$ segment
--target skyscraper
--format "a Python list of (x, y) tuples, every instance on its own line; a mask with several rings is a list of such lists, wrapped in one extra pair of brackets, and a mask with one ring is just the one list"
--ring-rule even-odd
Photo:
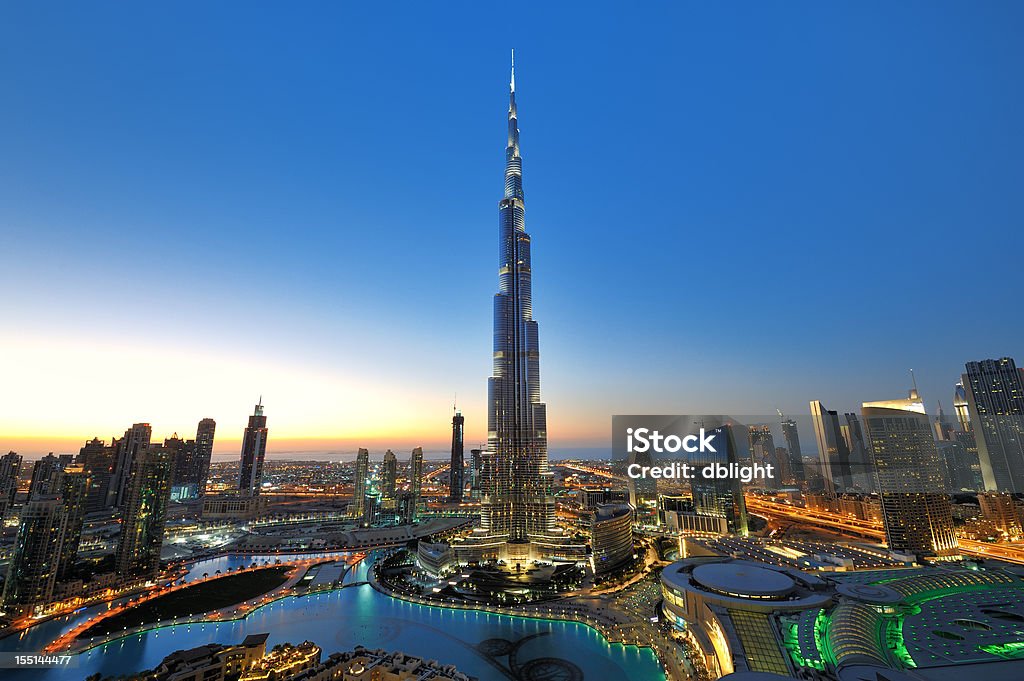
[(932, 427), (922, 402), (914, 388), (908, 398), (862, 403), (862, 414), (870, 444), (877, 484), (881, 499), (887, 542), (890, 549), (920, 557), (951, 558), (958, 556), (958, 544), (954, 532), (950, 500), (946, 493), (943, 471), (934, 440)]
[(175, 433), (172, 437), (165, 439), (164, 446), (174, 453), (175, 463), (175, 473), (172, 485), (172, 499), (179, 500), (191, 499), (198, 496), (197, 485), (195, 481), (196, 471), (196, 444), (194, 440), (184, 440)]
[(62, 473), (66, 462), (51, 452), (34, 463), (29, 489), (29, 498), (58, 495)]
[[(690, 481), (694, 509), (697, 516), (705, 516), (725, 519), (728, 532), (745, 536), (748, 532), (748, 518), (742, 484), (737, 477), (716, 478), (708, 479), (701, 476), (695, 476)], [(728, 466), (740, 463), (732, 425), (726, 424), (710, 431), (715, 451), (691, 453), (687, 454), (687, 461), (698, 470), (709, 464), (722, 464)]]
[(484, 461), (484, 449), (482, 447), (470, 450), (470, 495), (472, 499), (477, 500), (482, 496), (483, 473)]
[(859, 415), (855, 413), (844, 413), (846, 423), (841, 426), (841, 431), (848, 451), (851, 480), (851, 484), (865, 491), (874, 492), (874, 472), (871, 465), (870, 458)]
[(150, 445), (137, 450), (130, 482), (126, 492), (120, 541), (115, 560), (116, 570), (124, 577), (154, 577), (159, 568), (161, 551), (173, 477), (175, 460), (173, 451), (161, 445)]
[(31, 614), (39, 607), (51, 600), (56, 579), (63, 536), (64, 507), (58, 494), (38, 496), (28, 501), (22, 509), (18, 533), (4, 585), (3, 596), (3, 605), (8, 612), (19, 614)]
[(962, 381), (956, 384), (954, 388), (954, 407), (960, 430), (964, 432), (972, 432), (972, 427), (969, 412), (966, 390)]
[(353, 509), (350, 515), (359, 519), (363, 518), (366, 506), (367, 484), (369, 473), (369, 454), (368, 450), (364, 448), (360, 448), (357, 454), (354, 478)]
[(818, 447), (820, 465), (826, 493), (833, 494), (845, 492), (852, 484), (848, 449), (842, 436), (838, 412), (826, 409), (819, 400), (810, 401), (810, 409)]
[(17, 491), (19, 477), (23, 460), (21, 456), (11, 450), (9, 453), (0, 457), (0, 523), (5, 518), (9, 510), (13, 506)]
[(766, 489), (778, 489), (783, 478), (788, 477), (789, 473), (788, 466), (788, 460), (777, 460), (774, 439), (770, 424), (756, 424), (748, 426), (748, 441), (751, 458), (753, 462), (763, 464), (772, 464), (775, 468), (775, 477), (764, 479), (763, 484)]
[(63, 506), (64, 525), (59, 555), (57, 580), (63, 580), (70, 578), (74, 570), (81, 538), (85, 514), (87, 509), (90, 475), (83, 465), (73, 464), (64, 468), (60, 484), (60, 495)]
[(411, 505), (408, 515), (413, 522), (418, 518), (418, 511), (421, 498), (423, 471), (423, 451), (421, 447), (417, 447), (412, 450), (410, 464), (410, 477)]
[(382, 482), (382, 493), (385, 501), (394, 501), (396, 498), (397, 464), (397, 459), (392, 450), (388, 449), (384, 455), (381, 478)]
[(93, 512), (108, 508), (112, 501), (111, 487), (118, 446), (116, 438), (109, 447), (104, 441), (94, 437), (81, 448), (75, 462), (83, 466), (90, 476), (90, 485), (87, 493), (86, 512)]
[(152, 437), (152, 429), (149, 423), (136, 423), (127, 431), (122, 439), (118, 441), (112, 480), (111, 479), (109, 505), (121, 507), (125, 501), (129, 479), (131, 474), (134, 458), (139, 449), (149, 445)]
[(452, 435), (451, 456), (449, 478), (449, 486), (450, 490), (449, 499), (453, 502), (459, 502), (463, 501), (464, 479), (464, 418), (460, 411), (456, 410), (452, 420)]
[(790, 418), (786, 418), (780, 411), (779, 413), (783, 435), (786, 441), (786, 445), (789, 453), (789, 465), (791, 478), (796, 485), (801, 485), (806, 479), (798, 430), (796, 422)]
[(546, 408), (540, 397), (538, 325), (532, 316), (531, 238), (525, 230), (525, 210), (513, 65), (509, 96), (504, 198), (499, 203), (499, 284), (493, 306), (493, 374), (488, 383), (488, 447), (492, 456), (481, 506), (481, 528), (491, 536), (520, 544), (545, 536), (553, 529), (555, 508), (551, 490), (551, 475), (548, 470)]
[(193, 478), (197, 486), (197, 492), (200, 497), (204, 495), (208, 480), (214, 442), (216, 426), (215, 420), (211, 418), (203, 418), (198, 424), (195, 442), (195, 459), (194, 464), (196, 468)]
[(1024, 369), (1017, 369), (1013, 358), (1005, 357), (998, 360), (990, 359), (967, 363), (963, 381), (966, 392), (968, 409), (977, 447), (985, 490), (1015, 492), (1024, 491)]
[(250, 496), (257, 496), (261, 490), (263, 468), (266, 451), (268, 434), (267, 419), (263, 412), (262, 398), (254, 408), (254, 413), (249, 417), (248, 424), (244, 432), (241, 453), (239, 489), (243, 494)]

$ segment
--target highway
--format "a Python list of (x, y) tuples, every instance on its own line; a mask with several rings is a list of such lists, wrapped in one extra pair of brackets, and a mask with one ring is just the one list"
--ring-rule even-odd
[[(885, 543), (884, 526), (880, 523), (868, 520), (862, 520), (821, 511), (815, 511), (768, 501), (751, 495), (746, 495), (746, 504), (749, 511), (773, 519), (780, 519), (792, 522), (819, 527), (858, 538), (866, 538)], [(960, 538), (958, 543), (963, 554), (976, 557), (997, 559), (1024, 565), (1024, 546), (986, 543)]]

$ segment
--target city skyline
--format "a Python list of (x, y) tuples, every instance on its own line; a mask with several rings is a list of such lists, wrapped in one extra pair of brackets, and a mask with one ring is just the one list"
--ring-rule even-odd
[[(0, 222), (7, 226), (0, 262), (18, 293), (0, 301), (9, 329), (0, 341), (6, 389), (0, 403), (0, 446), (35, 457), (50, 451), (75, 452), (92, 436), (108, 439), (135, 422), (152, 422), (157, 441), (211, 416), (220, 424), (215, 457), (237, 456), (248, 406), (262, 392), (275, 423), (268, 453), (423, 447), (440, 455), (449, 445), (451, 395), (459, 393), (468, 444), (485, 441), (487, 352), (489, 329), (486, 296), (492, 276), (494, 171), (500, 164), (491, 120), (502, 111), (508, 45), (518, 48), (531, 124), (524, 132), (536, 171), (531, 199), (544, 291), (535, 314), (545, 321), (545, 401), (551, 403), (551, 451), (606, 447), (614, 413), (804, 413), (809, 399), (849, 413), (866, 399), (903, 390), (907, 368), (915, 368), (929, 414), (948, 400), (966, 361), (1020, 355), (1020, 317), (993, 313), (1013, 307), (1012, 268), (990, 268), (984, 292), (965, 287), (964, 236), (1011, 251), (1020, 243), (1019, 210), (1007, 199), (1020, 182), (1021, 141), (1013, 132), (1021, 100), (1015, 77), (1023, 58), (1012, 31), (1021, 9), (994, 6), (977, 15), (947, 5), (922, 29), (913, 8), (895, 8), (883, 27), (853, 9), (817, 8), (781, 26), (778, 8), (736, 16), (716, 10), (681, 10), (662, 28), (557, 10), (545, 22), (592, 34), (593, 44), (553, 45), (537, 29), (513, 28), (434, 46), (419, 28), (446, 17), (404, 16), (387, 29), (406, 41), (380, 60), (381, 84), (351, 65), (380, 29), (335, 44), (309, 15), (250, 14), (252, 32), (218, 44), (234, 17), (212, 8), (203, 32), (147, 9), (138, 18), (168, 18), (139, 59), (118, 59), (138, 38), (109, 33), (102, 10), (66, 17), (94, 28), (87, 35), (50, 19), (46, 41), (33, 30), (43, 23), (26, 8), (7, 44), (32, 58), (5, 65), (3, 78), (18, 95), (0, 117), (13, 142), (1, 165)], [(654, 31), (645, 52), (601, 49), (637, 24)], [(746, 247), (728, 251), (730, 277), (684, 254), (719, 252), (724, 236)], [(915, 309), (877, 303), (895, 280), (918, 289)], [(659, 333), (629, 334), (634, 318), (666, 313)], [(615, 245), (615, 259), (582, 258), (583, 240)], [(845, 56), (868, 32), (879, 49), (852, 64)], [(290, 41), (268, 56), (262, 46), (281, 29), (310, 39)], [(178, 31), (199, 41), (195, 58), (180, 54)], [(596, 162), (607, 190), (593, 201)], [(428, 157), (432, 177), (425, 183), (416, 155)], [(216, 73), (233, 79), (228, 92), (218, 93)], [(491, 12), (478, 8), (465, 21), (489, 21)], [(585, 327), (589, 353), (576, 352)]]

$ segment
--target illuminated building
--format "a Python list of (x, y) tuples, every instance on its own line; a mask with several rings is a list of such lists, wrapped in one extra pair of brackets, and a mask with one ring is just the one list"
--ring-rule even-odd
[(695, 532), (705, 534), (729, 534), (729, 527), (726, 518), (722, 517), (703, 515), (697, 515), (692, 498), (682, 496), (662, 495), (659, 499), (659, 521), (671, 532)]
[(321, 650), (318, 646), (308, 640), (296, 646), (286, 643), (278, 645), (243, 671), (238, 681), (281, 681), (294, 678), (320, 664)]
[(3, 606), (6, 611), (18, 614), (31, 614), (51, 600), (58, 571), (64, 524), (64, 506), (58, 494), (38, 496), (29, 500), (21, 510), (20, 525), (3, 589)]
[(554, 527), (554, 502), (551, 492), (551, 475), (548, 470), (546, 408), (540, 397), (538, 326), (532, 317), (532, 297), (531, 238), (525, 230), (525, 208), (513, 68), (509, 98), (504, 197), (499, 204), (499, 291), (494, 297), (493, 374), (488, 383), (488, 448), (492, 454), (491, 468), (486, 478), (481, 510), (481, 526), (490, 536), (521, 544), (548, 535)]
[(266, 643), (269, 633), (248, 635), (240, 645), (224, 645), (213, 643), (187, 650), (179, 650), (169, 655), (154, 669), (122, 678), (126, 681), (224, 681), (228, 679), (238, 679), (241, 673), (252, 667), (266, 655)]
[(94, 437), (81, 448), (75, 462), (83, 466), (90, 475), (90, 486), (87, 494), (86, 509), (87, 513), (95, 512), (107, 508), (110, 503), (112, 479), (118, 446), (116, 439), (109, 447), (104, 441)]
[(16, 496), (20, 472), (23, 461), (22, 457), (15, 452), (11, 451), (0, 458), (0, 527), (3, 519), (7, 516), (9, 509), (13, 506)]
[(798, 486), (802, 485), (806, 480), (797, 424), (794, 420), (786, 418), (780, 411), (781, 426), (786, 445), (789, 455), (789, 468), (791, 479)]
[(116, 448), (114, 465), (107, 506), (114, 506), (121, 507), (125, 502), (134, 460), (137, 453), (141, 448), (148, 447), (151, 441), (152, 429), (149, 423), (135, 423), (130, 429), (126, 431), (124, 437), (116, 441)]
[(485, 451), (481, 448), (470, 450), (470, 494), (472, 499), (477, 500), (482, 496), (482, 486)]
[(954, 407), (960, 430), (964, 432), (972, 432), (972, 427), (966, 390), (962, 381), (956, 384), (954, 388)]
[(812, 573), (781, 565), (722, 557), (684, 559), (662, 570), (663, 615), (712, 673), (712, 678), (735, 672), (738, 679), (798, 678), (831, 681), (942, 681), (957, 678), (984, 678), (993, 681), (1014, 681), (1020, 677), (1019, 621), (1024, 604), (1024, 581), (1011, 571), (945, 566)]
[(992, 491), (1024, 492), (1024, 369), (1017, 369), (1013, 358), (1005, 357), (998, 360), (989, 359), (978, 362), (968, 362), (963, 379), (972, 429), (976, 442), (985, 489)]
[(453, 502), (462, 502), (465, 481), (464, 476), (464, 418), (460, 411), (456, 410), (452, 420), (452, 438), (449, 480), (449, 499)]
[(160, 445), (151, 445), (138, 450), (126, 494), (120, 540), (115, 560), (116, 570), (124, 577), (153, 577), (159, 569), (167, 509), (169, 503), (174, 465), (174, 452)]
[(309, 641), (296, 645), (282, 643), (267, 652), (266, 645), (269, 633), (248, 635), (240, 645), (226, 645), (213, 643), (187, 650), (179, 650), (165, 657), (157, 668), (117, 678), (126, 681), (474, 681), (471, 677), (460, 672), (453, 666), (409, 656), (401, 652), (389, 652), (356, 646), (353, 650), (333, 653), (323, 660), (320, 647)]
[(415, 521), (418, 515), (418, 510), (421, 498), (423, 475), (423, 451), (421, 447), (417, 447), (412, 450), (410, 465), (411, 511), (409, 514), (411, 517), (411, 521)]
[(882, 507), (887, 543), (891, 550), (920, 557), (951, 558), (958, 556), (958, 544), (954, 534), (950, 501), (945, 491), (945, 481), (930, 422), (916, 389), (912, 389), (908, 398), (864, 403), (862, 413), (872, 451), (873, 461)]
[(29, 498), (51, 496), (59, 494), (61, 478), (64, 466), (70, 462), (62, 457), (58, 457), (51, 453), (41, 458), (34, 463), (29, 488)]
[(419, 568), (435, 579), (442, 577), (450, 573), (457, 565), (454, 552), (449, 544), (443, 543), (430, 543), (420, 540), (417, 545), (416, 563)]
[(849, 452), (842, 434), (837, 411), (827, 410), (819, 400), (810, 401), (811, 415), (818, 447), (820, 466), (826, 492), (830, 494), (845, 492), (852, 484), (849, 456)]
[(353, 482), (354, 486), (352, 509), (351, 516), (361, 519), (364, 515), (366, 502), (367, 489), (367, 485), (369, 474), (369, 453), (367, 449), (363, 448), (359, 448), (357, 455)]
[(216, 429), (216, 421), (211, 418), (204, 418), (198, 423), (195, 441), (195, 452), (193, 481), (196, 483), (199, 496), (204, 496), (205, 488), (208, 480)]
[(381, 490), (384, 502), (392, 502), (396, 499), (397, 459), (392, 450), (388, 449), (385, 453), (382, 466), (381, 481)]
[(267, 419), (263, 412), (262, 400), (260, 399), (248, 421), (243, 437), (241, 452), (240, 475), (238, 488), (244, 495), (257, 496), (261, 490), (264, 461), (266, 452), (268, 432), (267, 425)]
[(982, 516), (994, 525), (997, 530), (1009, 538), (1019, 538), (1022, 533), (1021, 520), (1017, 513), (1014, 497), (1010, 493), (994, 492), (986, 492), (978, 495), (978, 499)]
[(60, 494), (63, 506), (64, 526), (58, 564), (58, 580), (69, 579), (73, 572), (79, 548), (87, 505), (90, 480), (90, 474), (82, 465), (74, 464), (64, 468), (60, 484)]
[(763, 480), (764, 486), (769, 489), (778, 489), (782, 479), (789, 477), (788, 460), (777, 460), (773, 433), (769, 424), (757, 424), (748, 426), (748, 434), (749, 446), (752, 462), (775, 465), (777, 473), (775, 478)]
[(198, 497), (198, 486), (195, 481), (195, 474), (196, 444), (194, 440), (182, 440), (175, 432), (172, 437), (164, 440), (164, 447), (173, 452), (175, 461), (171, 497), (174, 501), (184, 501)]
[(855, 413), (844, 413), (845, 424), (841, 425), (841, 433), (845, 442), (849, 458), (850, 473), (852, 485), (868, 492), (874, 491), (874, 476), (870, 456), (859, 416)]
[[(690, 482), (695, 515), (724, 519), (728, 532), (745, 536), (748, 531), (748, 523), (746, 505), (741, 482), (737, 476), (707, 479), (701, 476), (695, 476)], [(716, 452), (698, 452), (687, 455), (689, 463), (698, 468), (711, 464), (738, 465), (737, 449), (731, 425), (724, 425), (711, 431)]]
[[(649, 502), (656, 502), (658, 498), (658, 480), (652, 477), (636, 477), (628, 476), (627, 481), (627, 489), (629, 496), (629, 503), (638, 509)], [(655, 461), (652, 453), (649, 448), (644, 451), (633, 450), (629, 452), (626, 461), (627, 466), (654, 467)]]
[(626, 567), (633, 559), (634, 554), (633, 535), (633, 507), (627, 504), (601, 504), (596, 507), (592, 514), (591, 531), (591, 543), (593, 555), (593, 565), (595, 574), (605, 574)]

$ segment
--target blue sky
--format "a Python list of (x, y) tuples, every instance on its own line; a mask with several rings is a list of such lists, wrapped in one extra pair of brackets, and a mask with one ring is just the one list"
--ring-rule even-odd
[(261, 391), (279, 445), (310, 439), (318, 446), (444, 444), (454, 392), (467, 416), (468, 439), (482, 438), (495, 273), (497, 202), (501, 195), (509, 49), (515, 47), (528, 223), (534, 241), (535, 311), (541, 330), (543, 385), (555, 447), (604, 445), (613, 413), (803, 413), (812, 398), (842, 410), (903, 393), (912, 366), (927, 402), (949, 401), (963, 361), (1021, 353), (1021, 248), (1024, 94), (1024, 10), (1019, 3), (913, 3), (861, 3), (580, 5), (449, 3), (376, 5), (227, 3), (6, 5), (0, 12), (0, 266), (4, 276), (0, 446), (48, 449), (149, 419), (158, 433), (190, 429), (203, 415), (218, 418), (223, 438), (235, 438)]

